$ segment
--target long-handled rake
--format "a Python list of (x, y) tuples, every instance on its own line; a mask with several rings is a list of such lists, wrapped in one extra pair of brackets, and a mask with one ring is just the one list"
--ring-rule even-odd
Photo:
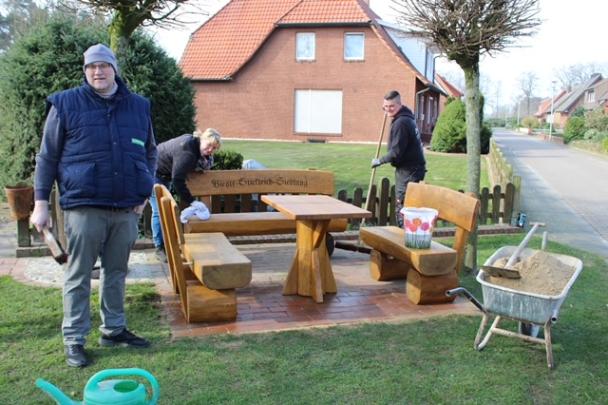
[[(370, 254), (371, 249), (361, 244), (360, 235), (356, 244), (346, 242), (338, 241), (335, 242), (335, 246), (336, 248)], [(365, 209), (369, 211), (372, 206), (372, 200), (370, 197), (371, 192), (375, 179), (376, 167), (372, 167), (371, 173), (366, 199)], [(378, 141), (376, 150), (374, 158), (377, 159), (379, 156), (386, 125), (387, 118), (387, 114), (385, 112), (383, 119), (382, 127)], [(366, 219), (364, 217), (360, 223), (360, 227), (364, 227)]]

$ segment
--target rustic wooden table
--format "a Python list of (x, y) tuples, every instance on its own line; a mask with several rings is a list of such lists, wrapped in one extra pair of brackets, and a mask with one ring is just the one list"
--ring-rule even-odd
[(281, 212), (287, 217), (296, 220), (296, 252), (284, 286), (283, 295), (290, 295), (297, 294), (303, 296), (311, 296), (318, 303), (323, 303), (323, 293), (337, 293), (337, 288), (325, 242), (325, 237), (330, 220), (336, 218), (364, 218), (371, 217), (371, 212), (326, 195), (263, 195), (262, 201)]

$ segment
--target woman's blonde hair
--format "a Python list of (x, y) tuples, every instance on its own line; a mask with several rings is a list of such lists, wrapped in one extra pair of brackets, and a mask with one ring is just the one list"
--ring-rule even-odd
[(221, 141), (221, 135), (216, 129), (212, 128), (207, 128), (203, 133), (199, 130), (194, 131), (193, 136), (199, 139), (200, 142), (204, 142), (210, 144), (220, 146), (222, 142)]

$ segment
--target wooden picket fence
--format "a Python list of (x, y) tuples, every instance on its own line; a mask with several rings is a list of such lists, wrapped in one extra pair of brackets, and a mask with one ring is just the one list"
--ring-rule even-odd
[[(514, 209), (517, 205), (518, 191), (513, 183), (507, 183), (503, 188), (501, 185), (495, 185), (491, 190), (486, 187), (481, 190), (480, 197), (480, 212), (478, 222), (479, 225), (495, 224), (511, 224), (514, 213)], [(364, 221), (368, 225), (376, 225), (383, 226), (396, 224), (395, 205), (395, 189), (388, 178), (383, 178), (378, 185), (371, 186), (370, 195), (372, 202), (368, 208), (372, 213), (372, 217)], [(337, 194), (337, 198), (363, 208), (366, 203), (362, 188), (356, 188), (352, 195), (348, 195), (347, 190), (340, 190)], [(349, 220), (352, 227), (357, 229), (361, 221), (360, 219)]]

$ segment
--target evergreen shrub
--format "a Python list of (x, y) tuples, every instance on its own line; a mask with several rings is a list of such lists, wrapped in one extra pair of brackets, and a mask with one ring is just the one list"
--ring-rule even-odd
[[(0, 59), (0, 110), (0, 186), (18, 182), (32, 177), (35, 166), (35, 156), (39, 149), (46, 115), (46, 97), (55, 92), (81, 85), (84, 79), (83, 66), (83, 52), (90, 46), (99, 42), (109, 44), (107, 27), (91, 20), (84, 20), (62, 15), (55, 15), (46, 23), (35, 27), (16, 41)], [(123, 55), (118, 55), (121, 73), (131, 90), (149, 98), (152, 104), (152, 117), (157, 143), (194, 130), (193, 88), (183, 77), (175, 61), (165, 54), (150, 37), (137, 31), (131, 39), (129, 50)]]
[(582, 139), (584, 135), (585, 131), (585, 119), (580, 116), (571, 116), (568, 120), (565, 126), (564, 131), (564, 142), (568, 143), (576, 139)]
[[(433, 135), (431, 141), (431, 150), (440, 152), (453, 153), (466, 153), (466, 111), (464, 102), (460, 100), (454, 100), (446, 105), (444, 110), (439, 117), (433, 131)], [(480, 135), (481, 139), (480, 146), (482, 155), (489, 153), (489, 142), (492, 133), (490, 128), (486, 124), (482, 124)]]
[(213, 170), (236, 170), (242, 168), (243, 161), (243, 157), (240, 153), (230, 150), (220, 150), (214, 154), (214, 163)]

